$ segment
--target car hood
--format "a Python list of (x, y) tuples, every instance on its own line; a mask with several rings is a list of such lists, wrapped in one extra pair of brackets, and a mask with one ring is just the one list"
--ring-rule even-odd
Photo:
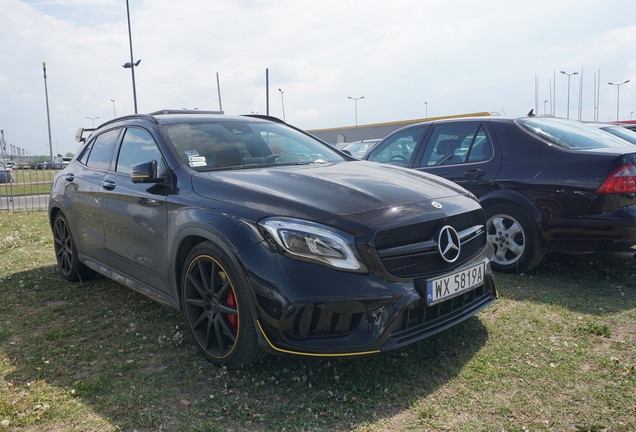
[(200, 196), (248, 208), (265, 216), (271, 215), (297, 217), (309, 220), (317, 220), (360, 213), (425, 201), (460, 195), (467, 195), (467, 191), (453, 183), (439, 177), (407, 169), (364, 161), (230, 170), (195, 174), (192, 179), (193, 190)]

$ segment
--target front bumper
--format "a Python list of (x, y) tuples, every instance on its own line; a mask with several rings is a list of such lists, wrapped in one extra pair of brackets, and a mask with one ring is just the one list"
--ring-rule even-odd
[[(380, 352), (401, 347), (440, 332), (474, 315), (495, 300), (497, 294), (489, 263), (487, 264), (484, 283), (458, 296), (430, 306), (426, 305), (426, 293), (418, 279), (403, 281), (388, 281), (375, 274), (358, 274), (338, 271), (319, 265), (289, 259), (271, 251), (261, 244), (239, 254), (249, 275), (254, 297), (260, 345), (268, 351), (287, 355), (322, 357), (342, 357)], [(489, 258), (490, 248), (486, 247), (480, 254), (453, 271), (464, 269)]]

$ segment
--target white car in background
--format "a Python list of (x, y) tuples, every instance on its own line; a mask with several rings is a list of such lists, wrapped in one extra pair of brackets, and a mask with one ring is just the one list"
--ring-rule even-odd
[(364, 140), (348, 143), (340, 150), (347, 151), (354, 157), (358, 159), (362, 159), (368, 150), (375, 144), (382, 139), (370, 139), (368, 140)]

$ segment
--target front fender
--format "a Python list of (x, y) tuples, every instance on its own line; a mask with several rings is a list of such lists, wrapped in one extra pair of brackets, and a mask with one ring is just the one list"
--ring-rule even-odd
[[(218, 245), (234, 262), (237, 268), (244, 269), (244, 267), (238, 258), (238, 253), (263, 241), (262, 237), (254, 224), (211, 209), (191, 208), (186, 208), (179, 211), (169, 223), (168, 229), (171, 242), (168, 247), (173, 257), (171, 273), (172, 278), (171, 285), (180, 298), (180, 280), (182, 276), (183, 266), (190, 251), (195, 245), (203, 241), (211, 241)], [(173, 227), (179, 227), (175, 232), (169, 232)]]

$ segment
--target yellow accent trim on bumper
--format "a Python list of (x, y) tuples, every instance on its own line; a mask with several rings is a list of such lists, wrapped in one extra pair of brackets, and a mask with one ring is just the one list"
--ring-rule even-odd
[(259, 320), (255, 320), (263, 336), (270, 347), (276, 351), (283, 353), (303, 356), (314, 357), (345, 357), (362, 355), (375, 354), (382, 352), (379, 350), (363, 352), (352, 353), (324, 354), (306, 353), (287, 350), (275, 347), (267, 337), (261, 325)]

